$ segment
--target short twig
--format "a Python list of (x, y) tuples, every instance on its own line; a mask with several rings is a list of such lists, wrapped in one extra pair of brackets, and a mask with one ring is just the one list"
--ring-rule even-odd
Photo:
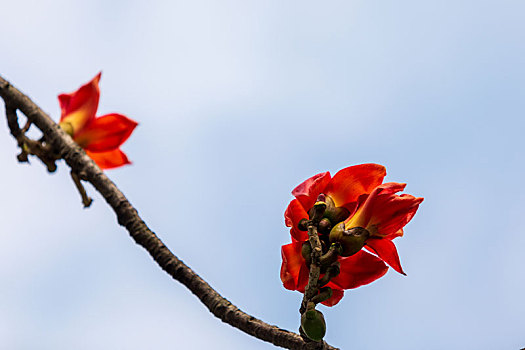
[(72, 170), (70, 173), (74, 183), (81, 196), (83, 205), (84, 205), (84, 208), (88, 208), (91, 204), (93, 202), (92, 198), (89, 197), (84, 187), (81, 182), (81, 180), (78, 174)]

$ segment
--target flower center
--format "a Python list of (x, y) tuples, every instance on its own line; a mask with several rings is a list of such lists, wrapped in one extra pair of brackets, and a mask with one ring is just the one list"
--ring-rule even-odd
[[(337, 207), (333, 199), (329, 195), (319, 194), (317, 203), (322, 202), (326, 204), (326, 208), (321, 219), (317, 225), (319, 237), (323, 246), (323, 253), (326, 253), (330, 245), (329, 234), (333, 227), (347, 219), (350, 215), (350, 211), (344, 207)], [(307, 225), (309, 220), (304, 219), (299, 222), (298, 228), (303, 231), (307, 231)], [(312, 220), (314, 213), (314, 209), (313, 207), (308, 210), (309, 219)]]

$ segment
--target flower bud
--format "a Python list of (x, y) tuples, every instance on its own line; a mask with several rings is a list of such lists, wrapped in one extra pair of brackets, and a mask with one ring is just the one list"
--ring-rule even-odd
[(332, 243), (330, 247), (326, 253), (321, 256), (319, 261), (321, 265), (322, 266), (326, 266), (326, 267), (332, 264), (338, 260), (338, 256), (341, 255), (342, 249), (341, 245), (338, 243)]
[(302, 231), (307, 231), (308, 229), (308, 220), (304, 218), (300, 220), (298, 224), (298, 229)]
[(323, 217), (323, 215), (327, 207), (327, 203), (325, 201), (326, 197), (324, 194), (320, 194), (317, 199), (313, 206), (308, 212), (309, 217), (314, 223), (318, 223)]
[(324, 218), (319, 222), (318, 227), (318, 232), (321, 234), (328, 234), (330, 231), (332, 227), (330, 220), (326, 218)]
[(309, 241), (305, 241), (302, 245), (301, 252), (302, 257), (305, 259), (307, 265), (308, 267), (311, 263), (311, 255), (312, 249), (310, 244)]
[(310, 308), (301, 315), (301, 327), (306, 336), (310, 339), (314, 341), (321, 341), (326, 333), (326, 325), (323, 314), (319, 311), (312, 308)]
[(338, 223), (343, 221), (347, 219), (350, 215), (350, 214), (349, 210), (343, 207), (337, 207), (330, 213), (331, 215), (331, 221), (335, 223)]
[(324, 215), (324, 217), (328, 219), (333, 223), (336, 224), (346, 220), (350, 215), (350, 213), (347, 208), (339, 207), (329, 207), (325, 210)]
[[(326, 201), (327, 205), (327, 207), (324, 213), (324, 217), (328, 219), (333, 223), (336, 224), (345, 220), (350, 216), (350, 214), (349, 210), (343, 207), (335, 207), (332, 200), (332, 202)], [(331, 198), (328, 195), (327, 198)]]
[(356, 253), (362, 249), (367, 239), (369, 238), (370, 234), (365, 228), (359, 227), (354, 227), (346, 231), (345, 228), (344, 223), (340, 223), (331, 230), (329, 238), (331, 243), (337, 242), (341, 244), (342, 250), (341, 256), (350, 256)]

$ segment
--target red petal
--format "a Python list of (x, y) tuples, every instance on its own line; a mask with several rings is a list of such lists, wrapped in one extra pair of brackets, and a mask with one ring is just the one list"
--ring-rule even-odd
[(98, 84), (102, 74), (100, 73), (86, 84), (80, 87), (77, 91), (67, 94), (62, 94), (58, 96), (61, 109), (61, 117), (60, 122), (66, 122), (71, 124), (75, 135), (80, 131), (95, 118), (96, 111), (98, 107), (100, 93)]
[(283, 245), (281, 249), (282, 263), (280, 276), (284, 286), (286, 289), (303, 291), (308, 281), (309, 270), (304, 259), (301, 254), (302, 242), (295, 242), (287, 245)]
[(302, 206), (300, 202), (296, 199), (295, 199), (290, 202), (285, 212), (285, 223), (287, 227), (291, 227), (290, 233), (294, 240), (299, 241), (304, 241), (308, 239), (308, 235), (306, 231), (300, 231), (298, 228), (298, 224), (302, 218), (308, 219), (308, 215)]
[(335, 286), (329, 284), (328, 286), (332, 287), (332, 293), (333, 291), (332, 297), (320, 303), (322, 303), (322, 304), (330, 307), (335, 305), (341, 300), (344, 295), (344, 291), (335, 287)]
[(342, 206), (348, 203), (357, 201), (362, 194), (370, 194), (377, 186), (381, 184), (386, 174), (386, 170), (384, 166), (370, 163), (371, 164), (364, 164), (348, 167), (337, 172), (326, 187), (325, 193), (331, 196), (337, 206)]
[(386, 183), (375, 188), (370, 195), (364, 195), (360, 197), (358, 204), (358, 208), (356, 212), (351, 216), (347, 219), (345, 224), (346, 228), (359, 227), (370, 228), (368, 227), (372, 216), (375, 212), (375, 205), (377, 201), (380, 194), (385, 195), (390, 195), (403, 190), (406, 184), (392, 183)]
[(306, 180), (295, 188), (292, 192), (292, 195), (296, 197), (302, 205), (307, 212), (313, 206), (317, 199), (318, 195), (324, 191), (331, 178), (330, 173), (328, 172), (324, 172), (316, 175)]
[(126, 155), (119, 149), (114, 150), (105, 152), (96, 152), (86, 151), (87, 155), (94, 160), (101, 169), (109, 169), (119, 167), (127, 164), (131, 164)]
[(84, 127), (79, 133), (75, 135), (74, 140), (82, 147), (87, 150), (94, 152), (103, 152), (112, 150), (117, 148), (125, 142), (129, 137), (138, 123), (120, 114), (108, 114), (95, 119), (89, 124)]
[(417, 198), (409, 194), (397, 195), (394, 193), (400, 190), (395, 186), (401, 184), (393, 184), (377, 196), (371, 206), (371, 215), (369, 223), (371, 234), (383, 237), (389, 235), (395, 235), (410, 221), (415, 214), (423, 198)]
[(406, 185), (397, 183), (387, 183), (377, 187), (368, 197), (365, 202), (351, 218), (349, 218), (345, 224), (346, 228), (349, 228), (358, 226), (367, 228), (373, 236), (383, 237), (387, 236), (391, 237), (399, 234), (401, 229), (410, 221), (416, 212), (420, 203), (424, 200), (419, 198), (406, 194), (400, 196), (395, 193), (403, 190)]
[(368, 245), (364, 246), (376, 254), (396, 271), (404, 275), (406, 275), (402, 269), (400, 261), (397, 250), (393, 242), (387, 239), (381, 238), (369, 238), (366, 243)]
[(392, 240), (398, 237), (402, 237), (404, 234), (404, 233), (403, 229), (399, 229), (397, 232), (387, 235), (383, 238), (387, 239)]
[(381, 185), (380, 185), (378, 189), (380, 194), (384, 195), (389, 194), (394, 194), (398, 192), (403, 191), (406, 187), (406, 183), (402, 183), (388, 182), (390, 183), (385, 183)]
[(333, 283), (341, 289), (349, 289), (356, 288), (360, 286), (368, 284), (383, 276), (387, 272), (388, 268), (382, 260), (377, 257), (362, 250), (351, 256), (339, 259), (341, 266), (340, 274), (331, 281)]

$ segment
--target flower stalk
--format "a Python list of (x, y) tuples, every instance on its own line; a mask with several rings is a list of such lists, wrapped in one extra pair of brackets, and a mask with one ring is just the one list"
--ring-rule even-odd
[[(331, 287), (322, 287), (330, 282), (331, 279), (339, 274), (340, 270), (337, 259), (341, 251), (341, 246), (338, 244), (332, 244), (328, 250), (323, 255), (323, 246), (319, 237), (319, 226), (326, 226), (326, 220), (323, 216), (327, 208), (324, 195), (320, 194), (310, 213), (310, 220), (302, 223), (307, 225), (308, 239), (308, 243), (305, 242), (302, 247), (302, 255), (310, 265), (308, 283), (305, 290), (300, 310), (301, 318), (301, 334), (311, 341), (321, 341), (326, 331), (326, 325), (323, 314), (319, 311), (314, 309), (316, 305), (331, 298), (333, 294)], [(320, 278), (321, 272), (325, 275)]]
[(318, 288), (317, 286), (320, 274), (321, 267), (319, 261), (321, 254), (322, 250), (321, 245), (317, 231), (317, 227), (312, 224), (311, 223), (308, 227), (309, 242), (312, 248), (311, 253), (311, 259), (309, 276), (309, 280), (305, 290), (301, 307), (300, 312), (302, 314), (305, 312), (307, 304), (318, 292)]

